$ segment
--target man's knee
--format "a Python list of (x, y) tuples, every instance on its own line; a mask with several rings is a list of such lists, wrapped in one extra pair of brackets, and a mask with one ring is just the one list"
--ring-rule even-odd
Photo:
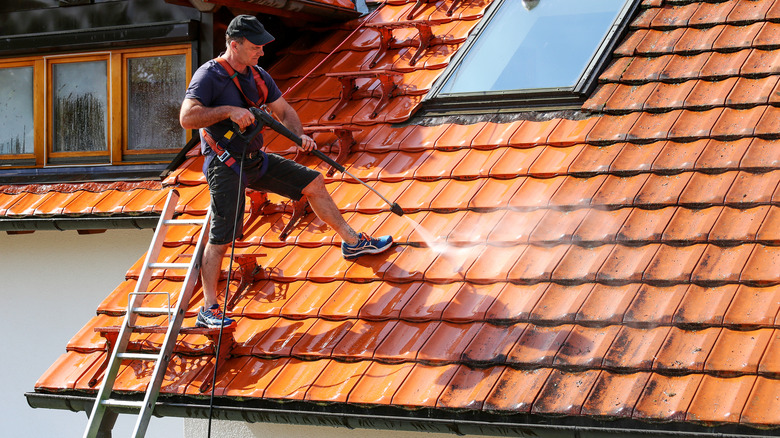
[(301, 192), (304, 196), (311, 197), (326, 195), (327, 191), (325, 186), (323, 174), (319, 174), (316, 178), (305, 187)]

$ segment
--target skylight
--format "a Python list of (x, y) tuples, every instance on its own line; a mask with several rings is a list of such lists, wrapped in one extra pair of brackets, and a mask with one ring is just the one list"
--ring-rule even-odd
[(498, 0), (491, 6), (480, 28), (476, 29), (447, 72), (440, 80), (433, 91), (431, 100), (434, 106), (461, 106), (471, 103), (505, 106), (522, 106), (528, 104), (563, 102), (574, 102), (589, 92), (610, 51), (625, 25), (626, 17), (639, 2), (632, 0)]

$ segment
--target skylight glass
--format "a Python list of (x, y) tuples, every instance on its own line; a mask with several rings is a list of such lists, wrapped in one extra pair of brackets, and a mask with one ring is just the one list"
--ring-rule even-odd
[(505, 0), (493, 12), (486, 25), (438, 92), (439, 96), (466, 93), (476, 93), (547, 89), (573, 89), (578, 83), (617, 21), (628, 0)]

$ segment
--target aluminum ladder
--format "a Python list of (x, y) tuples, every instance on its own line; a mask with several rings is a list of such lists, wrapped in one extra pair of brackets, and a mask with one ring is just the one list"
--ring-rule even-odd
[[(128, 299), (128, 307), (90, 415), (83, 438), (98, 438), (99, 434), (111, 429), (118, 413), (135, 413), (137, 417), (132, 436), (136, 438), (144, 437), (159, 394), (160, 388), (180, 330), (191, 297), (199, 276), (201, 257), (209, 232), (211, 209), (208, 209), (204, 219), (173, 219), (180, 194), (173, 188), (168, 195), (151, 243), (146, 255), (134, 292), (130, 293)], [(113, 388), (121, 363), (133, 360), (151, 361), (154, 365), (143, 401), (126, 400), (118, 398), (112, 398)], [(145, 296), (160, 293), (147, 291), (154, 269), (164, 269), (187, 270), (175, 307), (170, 307), (170, 294), (168, 307), (138, 307), (135, 303), (142, 304)], [(127, 348), (131, 336), (137, 328), (136, 322), (139, 315), (168, 315), (168, 327), (159, 353), (128, 352)], [(187, 263), (161, 263), (157, 261), (159, 257), (168, 229), (175, 226), (201, 226), (194, 252)]]

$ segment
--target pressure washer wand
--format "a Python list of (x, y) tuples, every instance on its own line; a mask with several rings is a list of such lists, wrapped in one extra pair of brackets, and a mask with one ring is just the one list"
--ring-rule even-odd
[[(403, 216), (404, 212), (400, 206), (396, 203), (391, 202), (376, 190), (354, 175), (343, 166), (317, 149), (310, 151), (320, 159), (339, 171), (348, 175), (366, 187), (378, 196), (391, 207), (391, 212), (399, 216)], [(290, 131), (290, 130), (275, 119), (268, 113), (258, 108), (249, 108), (260, 125), (268, 126), (275, 131), (291, 140), (299, 146), (302, 146), (302, 139)]]

